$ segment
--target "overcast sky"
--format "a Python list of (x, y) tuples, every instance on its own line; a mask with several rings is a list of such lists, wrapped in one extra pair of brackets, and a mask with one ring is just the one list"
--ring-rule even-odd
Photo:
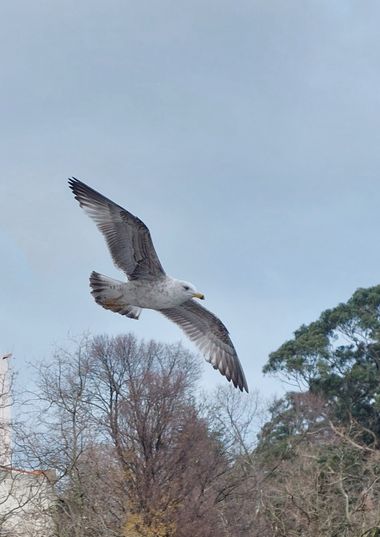
[[(28, 362), (49, 358), (55, 348), (83, 332), (117, 334), (132, 330), (140, 337), (172, 342), (181, 339), (192, 349), (178, 328), (155, 312), (144, 311), (138, 323), (97, 307), (89, 293), (88, 276), (93, 269), (117, 278), (123, 276), (114, 267), (100, 233), (74, 200), (67, 184), (67, 176), (78, 177), (140, 217), (150, 228), (160, 259), (169, 274), (193, 282), (206, 296), (205, 306), (219, 315), (229, 329), (247, 375), (250, 389), (258, 388), (267, 396), (284, 390), (278, 379), (263, 377), (261, 370), (269, 355), (302, 324), (314, 320), (322, 310), (347, 300), (356, 288), (380, 283), (380, 41), (379, 34), (380, 5), (379, 1), (326, 0), (172, 1), (86, 0), (46, 1), (15, 0), (0, 5), (0, 46), (1, 68), (0, 101), (0, 205), (0, 351), (13, 351), (22, 383), (28, 384)], [(211, 387), (224, 380), (207, 364), (201, 385)]]

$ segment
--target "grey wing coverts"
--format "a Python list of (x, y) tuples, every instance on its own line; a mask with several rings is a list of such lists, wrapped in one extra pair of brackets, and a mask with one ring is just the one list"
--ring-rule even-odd
[(237, 387), (242, 391), (248, 392), (248, 387), (243, 370), (236, 352), (229, 335), (228, 331), (222, 322), (211, 312), (193, 300), (189, 300), (180, 306), (162, 310), (160, 312), (181, 327), (187, 336), (195, 343), (206, 359), (216, 369)]
[(69, 185), (80, 205), (95, 222), (105, 238), (115, 264), (119, 268), (125, 272), (130, 280), (137, 279), (156, 279), (166, 275), (155, 251), (148, 227), (140, 219), (77, 179), (73, 178), (69, 180)]

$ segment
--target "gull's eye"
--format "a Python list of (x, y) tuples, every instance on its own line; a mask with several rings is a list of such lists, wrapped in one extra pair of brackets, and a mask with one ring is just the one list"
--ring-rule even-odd
[(188, 291), (189, 290), (189, 286), (183, 286), (184, 290)]

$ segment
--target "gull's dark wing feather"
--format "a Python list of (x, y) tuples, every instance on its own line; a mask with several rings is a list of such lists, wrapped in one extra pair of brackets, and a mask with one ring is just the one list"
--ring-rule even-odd
[(248, 387), (243, 370), (236, 352), (229, 335), (228, 331), (222, 322), (212, 313), (192, 299), (177, 307), (160, 310), (160, 312), (172, 321), (176, 323), (197, 346), (208, 362), (212, 364), (214, 368), (219, 370), (226, 378), (242, 391), (245, 390), (248, 392)]
[(116, 266), (125, 272), (130, 280), (137, 279), (155, 279), (163, 277), (165, 273), (154, 248), (149, 229), (140, 219), (77, 179), (70, 178), (69, 185), (80, 205), (95, 222), (97, 226), (104, 236), (113, 259)]

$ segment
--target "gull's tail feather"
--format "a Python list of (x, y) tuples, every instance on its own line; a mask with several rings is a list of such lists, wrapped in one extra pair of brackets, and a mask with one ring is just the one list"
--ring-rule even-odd
[(93, 271), (90, 276), (90, 282), (91, 292), (96, 302), (104, 308), (136, 320), (140, 317), (141, 309), (140, 307), (124, 304), (122, 300), (123, 296), (122, 287), (123, 283), (119, 281)]

